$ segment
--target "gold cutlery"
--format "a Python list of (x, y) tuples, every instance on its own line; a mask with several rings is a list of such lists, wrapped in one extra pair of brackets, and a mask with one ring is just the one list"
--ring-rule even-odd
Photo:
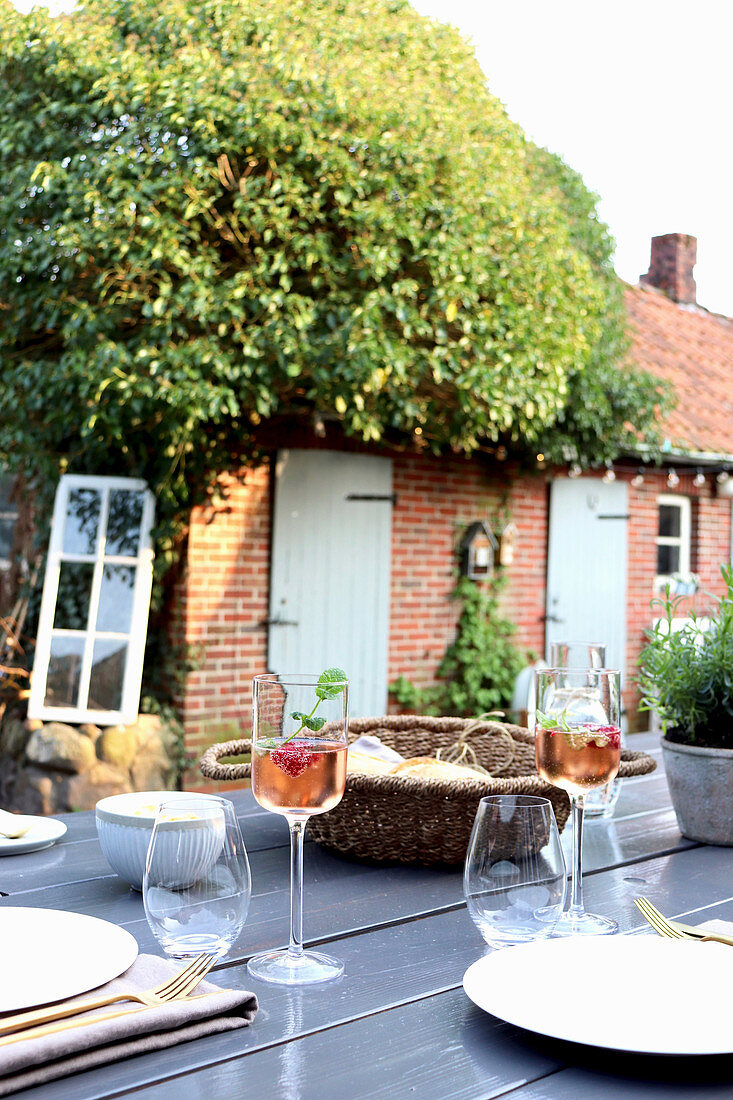
[(670, 920), (662, 915), (653, 904), (643, 897), (635, 898), (635, 904), (650, 925), (663, 937), (675, 939), (683, 939), (702, 942), (719, 942), (733, 946), (733, 938), (710, 930), (683, 924), (677, 921)]
[[(41, 1026), (97, 1009), (122, 1001), (130, 1001), (139, 1003), (146, 1007), (156, 1007), (174, 1000), (183, 999), (199, 984), (215, 963), (216, 957), (209, 954), (201, 954), (186, 967), (157, 987), (143, 992), (127, 991), (81, 1002), (26, 1012), (0, 1019), (0, 1042), (0, 1046), (21, 1038), (36, 1037), (69, 1027), (89, 1025), (97, 1018), (88, 1019), (70, 1024), (62, 1024), (47, 1028)], [(127, 1013), (106, 1014), (98, 1019), (110, 1019)], [(16, 1035), (10, 1034), (22, 1030), (31, 1034)]]

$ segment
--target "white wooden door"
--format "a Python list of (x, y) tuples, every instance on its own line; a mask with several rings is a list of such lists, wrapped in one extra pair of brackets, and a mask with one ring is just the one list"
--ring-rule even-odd
[(607, 667), (620, 669), (623, 675), (625, 669), (628, 499), (627, 485), (622, 482), (605, 483), (599, 478), (559, 479), (554, 480), (551, 486), (547, 596), (546, 658), (554, 641), (583, 640), (607, 643)]
[(387, 696), (392, 499), (392, 462), (389, 458), (318, 450), (282, 450), (277, 456), (275, 488), (268, 649), (268, 664), (271, 672), (316, 673), (334, 665), (345, 669), (350, 681), (350, 715), (357, 717), (386, 714)]

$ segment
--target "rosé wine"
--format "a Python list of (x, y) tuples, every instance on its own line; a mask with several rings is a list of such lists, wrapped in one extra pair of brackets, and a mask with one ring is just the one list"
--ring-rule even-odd
[(252, 754), (252, 786), (254, 795), (259, 804), (270, 811), (305, 817), (330, 810), (341, 800), (345, 786), (347, 750), (346, 744), (315, 738), (300, 738), (293, 740), (278, 739), (267, 745), (261, 744)]
[(570, 731), (554, 728), (537, 727), (535, 745), (536, 763), (539, 774), (551, 784), (571, 794), (581, 795), (590, 790), (603, 786), (616, 777), (620, 763), (620, 728), (613, 726), (587, 725)]

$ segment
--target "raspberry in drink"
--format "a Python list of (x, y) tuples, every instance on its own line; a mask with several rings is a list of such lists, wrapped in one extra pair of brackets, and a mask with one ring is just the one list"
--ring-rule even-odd
[(257, 746), (252, 758), (252, 783), (254, 796), (265, 809), (283, 814), (307, 816), (328, 811), (341, 800), (345, 786), (347, 748), (345, 743), (315, 738), (300, 738), (289, 741), (280, 740), (273, 744)]
[(616, 777), (620, 764), (620, 728), (613, 726), (593, 725), (589, 724), (569, 731), (565, 729), (537, 726), (535, 742), (536, 763), (539, 774), (549, 782), (571, 794), (581, 795), (590, 790), (603, 786)]

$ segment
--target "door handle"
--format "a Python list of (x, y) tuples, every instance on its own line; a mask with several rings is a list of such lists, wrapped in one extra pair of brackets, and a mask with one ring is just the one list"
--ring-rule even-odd
[(260, 622), (259, 626), (299, 626), (299, 621), (292, 621), (279, 618), (268, 618)]
[(541, 617), (541, 621), (548, 622), (552, 622), (561, 624), (564, 623), (564, 619), (552, 614), (548, 614)]

